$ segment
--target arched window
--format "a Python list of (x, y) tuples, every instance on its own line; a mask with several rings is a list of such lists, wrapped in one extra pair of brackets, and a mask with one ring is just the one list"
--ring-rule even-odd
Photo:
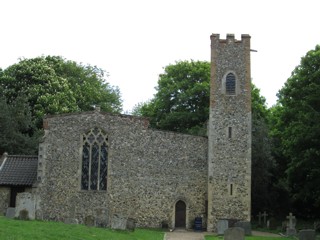
[(227, 74), (225, 83), (226, 85), (225, 87), (226, 91), (226, 95), (235, 95), (236, 93), (236, 79), (234, 74), (232, 73), (228, 73), (230, 74)]
[(85, 134), (83, 134), (82, 159), (81, 187), (82, 190), (106, 190), (107, 182), (108, 156), (108, 138), (106, 134), (99, 128), (95, 127)]

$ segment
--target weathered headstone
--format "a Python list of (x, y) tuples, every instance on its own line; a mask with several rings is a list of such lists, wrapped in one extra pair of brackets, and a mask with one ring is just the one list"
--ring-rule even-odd
[(13, 219), (15, 216), (15, 208), (13, 208), (9, 207), (8, 209), (7, 207), (6, 213), (6, 217), (9, 218)]
[(84, 220), (84, 224), (87, 226), (95, 226), (95, 220), (93, 216), (89, 215), (90, 216), (86, 216)]
[(300, 230), (299, 233), (298, 238), (299, 236), (299, 240), (315, 240), (315, 230), (311, 229), (302, 229), (304, 230)]
[(15, 217), (20, 219), (20, 218), (24, 216), (20, 216), (21, 211), (27, 211), (28, 213), (28, 219), (33, 220), (35, 219), (35, 203), (34, 196), (32, 193), (28, 192), (20, 192), (22, 193), (18, 193), (16, 199), (16, 212)]
[(277, 229), (277, 220), (275, 218), (271, 218), (267, 221), (269, 222), (268, 227), (269, 229), (273, 230)]
[(258, 218), (258, 224), (261, 228), (262, 224), (262, 220), (261, 222), (262, 218), (262, 214), (260, 211), (258, 215), (257, 214)]
[(28, 210), (24, 209), (20, 211), (19, 214), (19, 218), (18, 216), (19, 220), (29, 220), (30, 218), (29, 219), (29, 214)]
[(262, 213), (263, 221), (263, 226), (266, 227), (267, 221), (267, 217), (268, 215), (265, 210), (263, 214)]
[(112, 218), (111, 224), (111, 228), (113, 229), (120, 230), (126, 230), (127, 224), (127, 218), (119, 214), (114, 214)]
[(218, 235), (223, 235), (225, 231), (226, 230), (227, 230), (229, 226), (228, 224), (228, 220), (226, 219), (219, 219), (217, 223), (217, 231)]
[(128, 218), (127, 220), (126, 229), (130, 231), (134, 231), (136, 226), (135, 220), (131, 218)]
[(103, 228), (107, 227), (108, 223), (108, 218), (107, 209), (105, 208), (99, 208), (97, 209), (96, 210), (96, 226), (99, 227), (103, 227)]
[(247, 221), (240, 221), (236, 223), (235, 226), (235, 227), (239, 227), (243, 229), (244, 229), (245, 235), (250, 236), (252, 235), (251, 230), (251, 223)]
[(65, 218), (64, 221), (65, 224), (78, 224), (79, 223), (78, 219), (74, 218)]
[(231, 227), (233, 228), (228, 228), (224, 233), (224, 240), (244, 240), (245, 238), (245, 233), (243, 228), (237, 227)]
[(289, 236), (295, 236), (296, 234), (297, 233), (295, 228), (296, 222), (295, 215), (294, 217), (292, 213), (289, 213), (289, 216), (287, 216), (288, 221), (286, 231), (286, 235)]

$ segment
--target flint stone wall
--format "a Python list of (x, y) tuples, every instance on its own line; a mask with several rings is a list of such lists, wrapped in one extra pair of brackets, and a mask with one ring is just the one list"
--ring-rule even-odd
[(0, 216), (4, 215), (6, 214), (6, 210), (9, 206), (10, 198), (10, 189), (11, 188), (7, 187), (0, 186)]
[[(250, 37), (247, 35), (242, 35), (241, 41), (234, 39), (234, 35), (229, 34), (225, 40), (219, 38), (219, 35), (212, 34), (211, 39), (211, 80), (210, 109), (208, 137), (209, 141), (208, 172), (208, 216), (209, 214), (207, 231), (216, 231), (216, 228), (218, 219), (236, 219), (246, 221), (250, 221), (251, 192), (251, 99), (250, 54)], [(236, 94), (227, 96), (225, 88), (225, 80), (228, 73), (234, 73), (236, 80), (236, 85), (235, 90)]]
[[(88, 113), (64, 115), (49, 117), (44, 120), (45, 136), (39, 150), (37, 216), (38, 218), (62, 221), (67, 218), (76, 218), (82, 224), (86, 216), (97, 216), (96, 212), (103, 207), (109, 220), (115, 214), (119, 214), (135, 220), (138, 226), (151, 227), (161, 227), (161, 222), (168, 222), (170, 227), (174, 227), (174, 219), (175, 203), (179, 200), (185, 201), (187, 208), (187, 227), (191, 228), (195, 217), (205, 213), (205, 202), (207, 198), (207, 138), (169, 132), (159, 131), (148, 128), (148, 121), (144, 118), (122, 115), (115, 115), (97, 112), (86, 112)], [(99, 127), (107, 133), (109, 143), (107, 191), (85, 191), (80, 189), (81, 165), (82, 135), (94, 127)]]

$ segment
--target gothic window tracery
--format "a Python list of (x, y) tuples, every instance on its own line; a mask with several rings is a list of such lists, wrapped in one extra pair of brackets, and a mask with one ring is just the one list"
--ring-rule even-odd
[(99, 128), (95, 127), (85, 134), (83, 134), (82, 158), (81, 179), (81, 190), (106, 190), (107, 184), (108, 155), (108, 136)]

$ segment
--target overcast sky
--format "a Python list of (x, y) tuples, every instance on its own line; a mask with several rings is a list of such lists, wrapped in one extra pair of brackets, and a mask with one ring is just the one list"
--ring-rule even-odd
[(227, 33), (234, 33), (238, 40), (242, 33), (251, 35), (251, 48), (259, 51), (251, 54), (251, 74), (254, 84), (258, 87), (270, 106), (276, 102), (276, 94), (306, 53), (320, 43), (320, 0), (314, 0), (219, 0), (89, 0), (0, 0), (0, 23), (1, 27), (0, 50), (0, 69), (18, 62), (18, 58), (31, 58), (43, 55), (58, 55), (70, 60), (97, 66), (109, 72), (108, 82), (119, 87), (122, 95), (124, 111), (131, 110), (134, 105), (152, 98), (159, 74), (163, 72), (163, 67), (181, 60), (210, 60), (210, 35), (217, 32), (223, 40)]

